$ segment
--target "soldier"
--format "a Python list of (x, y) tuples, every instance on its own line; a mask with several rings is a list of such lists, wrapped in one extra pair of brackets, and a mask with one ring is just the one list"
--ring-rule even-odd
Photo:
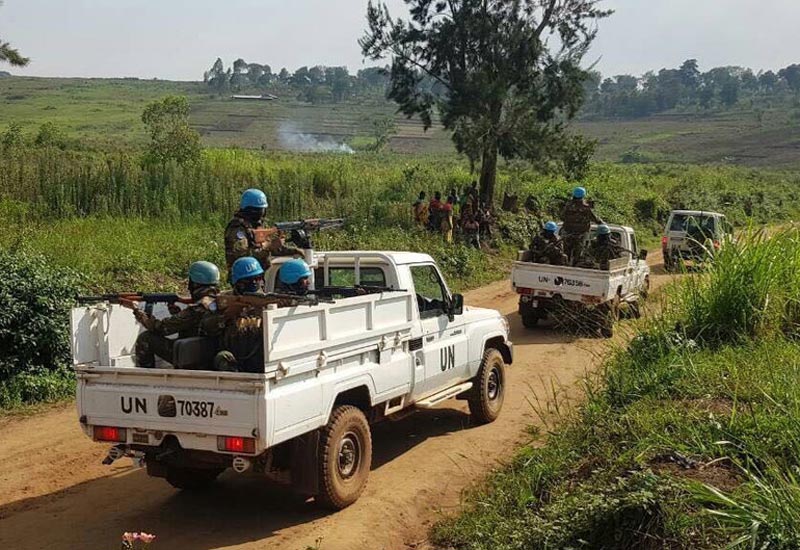
[(303, 256), (303, 251), (293, 247), (287, 247), (280, 238), (276, 238), (272, 243), (262, 244), (257, 244), (252, 230), (262, 228), (264, 218), (268, 204), (266, 196), (262, 191), (255, 189), (249, 189), (241, 196), (240, 208), (228, 224), (225, 231), (225, 249), (228, 274), (230, 279), (232, 266), (237, 259), (248, 256), (256, 258), (265, 270), (269, 268), (271, 256)]
[(609, 226), (602, 224), (597, 229), (597, 236), (592, 242), (590, 248), (590, 252), (593, 263), (600, 269), (607, 270), (611, 261), (622, 257), (624, 250), (613, 237)]
[(602, 224), (604, 222), (593, 213), (593, 205), (586, 201), (586, 188), (578, 187), (573, 190), (573, 198), (565, 205), (562, 216), (563, 223), (561, 232), (564, 243), (564, 251), (572, 265), (583, 256), (584, 242), (591, 230), (592, 223)]
[[(220, 345), (221, 351), (214, 357), (214, 368), (218, 371), (237, 372), (260, 372), (263, 367), (263, 332), (260, 313), (251, 308), (245, 308), (235, 319), (229, 320), (222, 333)], [(234, 295), (258, 294), (264, 292), (264, 269), (259, 260), (254, 257), (245, 256), (236, 260), (232, 265), (231, 274)]]
[(558, 226), (555, 222), (551, 221), (546, 223), (542, 231), (533, 238), (530, 248), (533, 262), (538, 263), (560, 266), (566, 265), (567, 261), (567, 257), (563, 248), (563, 242), (557, 234)]
[(427, 227), (429, 219), (429, 214), (428, 205), (425, 192), (421, 191), (417, 200), (412, 204), (413, 210), (414, 220), (417, 225), (424, 228)]
[(204, 332), (203, 327), (211, 327), (215, 325), (215, 320), (221, 318), (216, 309), (215, 297), (219, 290), (219, 269), (212, 263), (202, 261), (193, 263), (190, 267), (188, 288), (195, 303), (168, 318), (159, 320), (138, 309), (134, 310), (134, 317), (146, 330), (138, 336), (134, 350), (136, 367), (155, 368), (155, 356), (157, 356), (172, 364), (174, 340), (166, 337), (177, 333), (180, 338), (192, 337)]
[(312, 274), (311, 270), (307, 263), (301, 259), (293, 259), (283, 264), (278, 274), (278, 278), (281, 285), (281, 289), (287, 293), (303, 296), (309, 293), (310, 278)]

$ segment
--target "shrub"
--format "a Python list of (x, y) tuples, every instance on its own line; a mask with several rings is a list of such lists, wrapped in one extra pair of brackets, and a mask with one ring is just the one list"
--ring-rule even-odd
[(74, 272), (50, 265), (43, 256), (11, 250), (0, 250), (0, 382), (4, 386), (0, 396), (0, 407), (6, 407), (15, 403), (55, 399), (63, 396), (71, 387), (66, 369), (70, 356), (67, 315), (78, 289), (79, 280)]

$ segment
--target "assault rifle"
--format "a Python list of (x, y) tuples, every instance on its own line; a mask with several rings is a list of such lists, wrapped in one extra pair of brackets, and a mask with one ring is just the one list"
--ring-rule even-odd
[(240, 316), (242, 312), (245, 308), (257, 308), (262, 309), (270, 305), (276, 305), (279, 307), (291, 307), (300, 305), (315, 306), (322, 302), (332, 302), (332, 299), (319, 296), (315, 294), (302, 295), (298, 295), (279, 293), (270, 293), (266, 294), (258, 293), (241, 295), (223, 294), (216, 297), (216, 301), (219, 308), (225, 317), (234, 319)]
[(325, 287), (310, 292), (313, 294), (327, 297), (340, 296), (344, 298), (389, 292), (406, 292), (406, 290), (383, 286), (359, 285), (353, 286), (333, 286)]
[(269, 244), (286, 232), (290, 234), (290, 241), (300, 248), (305, 249), (312, 248), (308, 232), (329, 230), (343, 227), (345, 223), (345, 219), (310, 219), (306, 220), (287, 222), (279, 222), (268, 228), (253, 229), (255, 244), (260, 245)]
[(145, 303), (145, 313), (152, 315), (153, 309), (156, 304), (162, 303), (170, 305), (180, 303), (189, 305), (195, 302), (191, 297), (184, 297), (176, 294), (164, 293), (153, 293), (125, 292), (116, 294), (105, 294), (94, 296), (79, 296), (75, 298), (79, 305), (83, 305), (94, 304), (104, 302), (120, 305), (129, 309), (138, 309), (138, 303)]

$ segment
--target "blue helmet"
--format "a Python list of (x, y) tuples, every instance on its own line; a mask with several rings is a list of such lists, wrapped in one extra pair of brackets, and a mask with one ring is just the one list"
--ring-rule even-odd
[(242, 195), (240, 203), (240, 209), (252, 208), (263, 209), (268, 208), (268, 202), (265, 193), (257, 189), (247, 189)]
[(218, 267), (212, 263), (205, 261), (199, 261), (192, 264), (189, 269), (189, 279), (190, 281), (200, 285), (219, 285), (220, 273)]
[(605, 224), (602, 224), (598, 226), (597, 231), (598, 235), (609, 235), (611, 234), (611, 230), (609, 226)]
[(555, 233), (558, 231), (558, 227), (557, 223), (553, 221), (550, 221), (545, 224), (544, 229), (546, 232)]
[(311, 276), (311, 271), (307, 263), (301, 259), (294, 259), (284, 263), (279, 272), (279, 279), (283, 284), (290, 285), (296, 284), (302, 278)]
[(582, 199), (586, 197), (587, 193), (586, 189), (583, 187), (576, 187), (573, 191), (573, 198), (576, 199)]
[(232, 280), (233, 284), (237, 284), (240, 280), (260, 276), (264, 274), (264, 270), (260, 263), (256, 258), (250, 257), (242, 257), (235, 261), (232, 266)]

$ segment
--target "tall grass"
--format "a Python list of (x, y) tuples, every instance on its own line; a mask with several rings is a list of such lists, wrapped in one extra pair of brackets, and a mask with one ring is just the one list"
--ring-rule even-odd
[(791, 227), (772, 236), (751, 234), (717, 255), (716, 262), (706, 271), (689, 274), (663, 297), (663, 315), (641, 325), (637, 337), (610, 358), (596, 380), (587, 381), (586, 401), (580, 408), (565, 414), (542, 448), (525, 448), (506, 469), (493, 476), (487, 486), (470, 494), (464, 513), (438, 525), (433, 537), (441, 547), (465, 549), (626, 548), (798, 548), (800, 528), (800, 477), (800, 346), (796, 341), (796, 304), (800, 296), (800, 271), (796, 270), (800, 249), (799, 230)]

